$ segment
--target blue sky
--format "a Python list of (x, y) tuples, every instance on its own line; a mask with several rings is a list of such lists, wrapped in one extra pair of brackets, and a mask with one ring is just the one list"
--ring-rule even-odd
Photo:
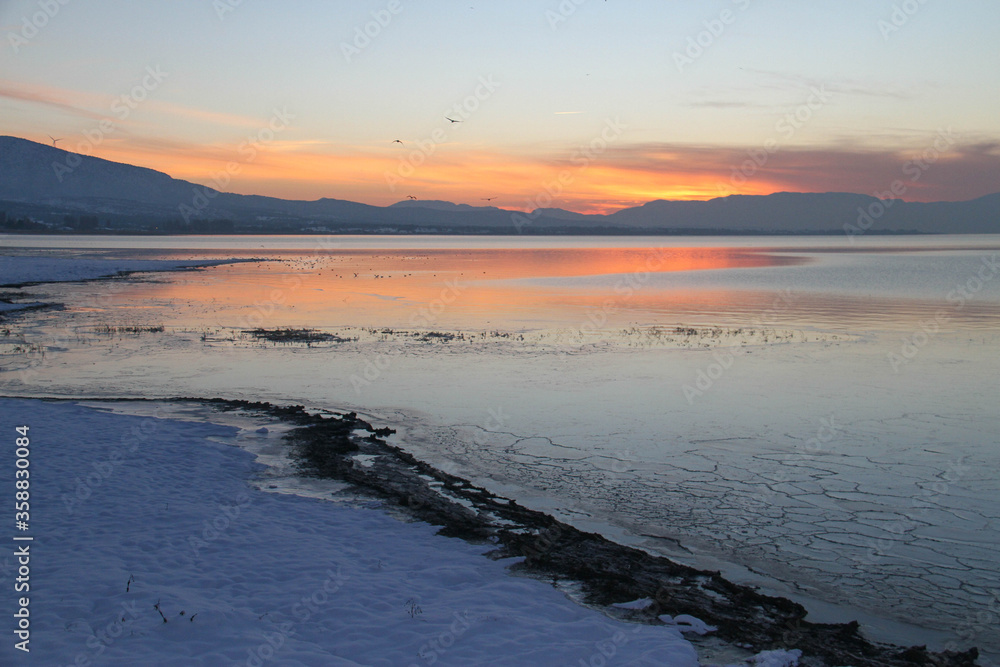
[[(721, 0), (708, 2), (539, 1), (475, 2), (211, 0), (170, 2), (0, 1), (0, 114), (3, 133), (48, 142), (51, 133), (66, 149), (162, 170), (174, 176), (232, 191), (308, 199), (329, 197), (384, 204), (412, 196), (475, 203), (488, 196), (504, 207), (527, 208), (549, 193), (557, 206), (584, 211), (610, 210), (658, 198), (704, 198), (730, 193), (760, 194), (779, 190), (872, 192), (886, 189), (914, 158), (934, 158), (917, 181), (907, 181), (906, 199), (966, 199), (1000, 190), (1000, 48), (1000, 4), (983, 0), (836, 1)], [(938, 138), (950, 128), (947, 146)]]

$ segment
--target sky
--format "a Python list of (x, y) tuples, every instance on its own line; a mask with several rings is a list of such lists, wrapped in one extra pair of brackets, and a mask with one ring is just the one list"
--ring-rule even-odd
[(713, 0), (707, 1), (543, 0), (467, 1), (167, 0), (0, 0), (0, 133), (52, 144), (62, 149), (161, 170), (169, 175), (230, 192), (312, 200), (327, 197), (384, 206), (411, 197), (524, 210), (551, 206), (587, 213), (609, 212), (657, 199), (697, 199), (781, 191), (887, 193), (912, 201), (965, 200), (1000, 191), (1000, 4), (992, 0)]

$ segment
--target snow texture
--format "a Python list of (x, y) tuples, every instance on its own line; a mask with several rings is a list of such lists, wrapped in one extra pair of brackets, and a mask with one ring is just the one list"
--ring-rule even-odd
[[(698, 665), (694, 649), (674, 627), (625, 624), (578, 605), (544, 582), (510, 576), (502, 563), (481, 556), (487, 548), (436, 535), (434, 526), (402, 522), (376, 509), (348, 507), (326, 501), (257, 491), (247, 481), (262, 470), (250, 454), (232, 445), (237, 429), (210, 424), (115, 415), (73, 404), (2, 399), (3, 433), (23, 424), (30, 426), (32, 501), (30, 584), (31, 664), (174, 665), (502, 665), (602, 663), (612, 657), (620, 664), (681, 666)], [(30, 664), (8, 637), (0, 645), (0, 664)], [(13, 594), (0, 600), (4, 619), (15, 613)], [(15, 566), (10, 548), (1, 563), (7, 580)]]
[(218, 261), (193, 260), (181, 261), (166, 260), (104, 259), (21, 256), (0, 256), (0, 285), (17, 285), (29, 283), (81, 281), (113, 276), (126, 272), (170, 271), (184, 268), (216, 265)]

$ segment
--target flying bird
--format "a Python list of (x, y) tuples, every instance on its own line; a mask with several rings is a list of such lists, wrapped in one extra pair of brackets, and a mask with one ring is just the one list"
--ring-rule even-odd
[(446, 117), (446, 119), (450, 121), (452, 123), (459, 123), (464, 121), (452, 119), (450, 117)]
[(480, 198), (483, 200), (487, 201), (491, 201), (494, 199), (496, 199), (496, 197), (492, 197), (488, 198)]
[(403, 145), (403, 142), (401, 140), (397, 139), (392, 142), (393, 143), (401, 143), (399, 144)]
[(55, 138), (50, 135), (48, 135), (51, 140), (52, 140), (54, 148), (56, 146), (56, 142), (60, 141), (63, 139), (61, 138)]
[(414, 196), (410, 195), (406, 196), (411, 200), (415, 200), (418, 199)]

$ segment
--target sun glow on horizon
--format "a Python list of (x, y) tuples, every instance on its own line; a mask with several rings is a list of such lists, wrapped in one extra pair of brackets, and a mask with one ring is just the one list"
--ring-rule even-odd
[[(354, 3), (244, 3), (223, 21), (198, 3), (99, 3), (86, 12), (60, 14), (23, 45), (0, 52), (0, 95), (5, 133), (49, 143), (48, 135), (61, 139), (60, 148), (163, 171), (173, 177), (236, 193), (300, 199), (335, 198), (382, 206), (414, 197), (526, 211), (553, 206), (581, 213), (606, 213), (658, 199), (701, 200), (732, 194), (883, 191), (904, 174), (908, 161), (935, 149), (947, 129), (945, 153), (906, 187), (909, 201), (964, 201), (1000, 191), (1000, 123), (995, 92), (999, 69), (973, 44), (990, 44), (1000, 5), (968, 2), (964, 11), (931, 3), (890, 43), (896, 57), (886, 58), (887, 42), (874, 30), (880, 11), (859, 0), (794, 13), (764, 2), (740, 16), (747, 22), (714, 43), (709, 54), (679, 71), (669, 54), (703, 29), (712, 13), (697, 3), (651, 3), (631, 13), (612, 3), (590, 3), (555, 31), (538, 3), (512, 2), (459, 11), (435, 5), (401, 13), (373, 45), (347, 58), (337, 45), (371, 17)], [(38, 10), (34, 0), (0, 3), (0, 16), (8, 26), (19, 26)], [(263, 139), (254, 151), (243, 145), (253, 135)], [(552, 58), (540, 68), (539, 49)]]
[[(245, 140), (237, 143), (189, 143), (179, 140), (136, 141), (124, 136), (110, 136), (97, 145), (67, 140), (68, 149), (78, 148), (82, 154), (158, 170), (175, 178), (225, 192), (309, 201), (325, 198), (345, 200), (376, 206), (386, 206), (414, 198), (529, 212), (542, 208), (558, 208), (581, 214), (609, 214), (657, 200), (702, 201), (733, 195), (766, 195), (778, 192), (829, 192), (818, 179), (813, 186), (807, 177), (799, 183), (765, 174), (755, 178), (733, 179), (732, 150), (711, 154), (701, 147), (694, 149), (690, 167), (674, 152), (660, 164), (661, 153), (630, 160), (613, 153), (585, 163), (467, 147), (459, 143), (444, 144), (430, 154), (406, 144), (338, 146), (327, 142), (291, 137), (256, 143)], [(922, 183), (908, 192), (914, 201), (935, 200)], [(862, 187), (848, 187), (838, 191), (864, 192)]]
[(384, 207), (414, 196), (420, 200), (439, 200), (529, 212), (538, 208), (560, 208), (583, 214), (606, 214), (658, 199), (705, 200), (721, 195), (716, 181), (685, 184), (688, 174), (639, 174), (633, 170), (595, 165), (585, 170), (559, 169), (535, 160), (488, 154), (471, 154), (468, 166), (456, 153), (436, 163), (430, 160), (415, 168), (414, 161), (393, 156), (391, 151), (342, 153), (320, 152), (312, 146), (291, 142), (277, 142), (253, 153), (222, 146), (206, 147), (202, 151), (157, 152), (109, 142), (93, 155), (118, 162), (132, 163), (162, 171), (175, 178), (227, 192), (307, 200), (326, 198), (344, 199)]

